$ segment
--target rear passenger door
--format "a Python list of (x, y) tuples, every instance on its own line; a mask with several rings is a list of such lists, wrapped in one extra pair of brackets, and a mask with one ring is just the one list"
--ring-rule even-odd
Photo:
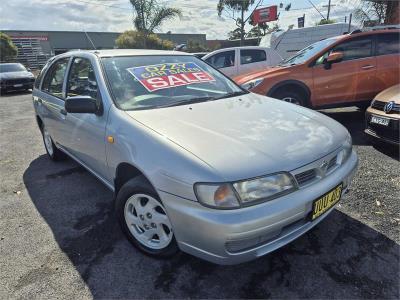
[[(105, 143), (105, 134), (107, 115), (103, 108), (103, 112), (98, 114), (86, 113), (68, 113), (66, 116), (66, 129), (68, 132), (68, 140), (65, 146), (68, 152), (74, 156), (92, 170), (102, 177), (106, 179), (107, 175), (106, 166)], [(98, 103), (98, 107), (103, 107), (102, 98), (100, 92), (98, 85), (99, 81), (95, 72), (91, 59), (88, 57), (73, 57), (66, 85), (66, 94), (67, 98), (81, 96), (96, 99)]]
[(397, 32), (393, 33), (388, 33), (378, 34), (376, 37), (376, 48), (377, 70), (377, 93), (383, 90), (400, 82), (400, 73), (399, 69), (400, 63), (400, 43), (399, 38), (400, 34)]
[(238, 74), (243, 74), (261, 70), (266, 68), (267, 66), (267, 56), (265, 50), (261, 49), (240, 49), (240, 62)]
[(229, 50), (227, 51), (222, 51), (215, 54), (207, 58), (205, 61), (211, 65), (215, 68), (219, 70), (226, 75), (230, 77), (237, 75), (238, 70), (237, 67), (236, 51), (234, 50)]
[(47, 130), (50, 134), (54, 142), (59, 145), (64, 145), (66, 136), (65, 133), (65, 112), (64, 108), (65, 96), (65, 78), (70, 58), (68, 57), (59, 59), (53, 62), (44, 76), (40, 92), (37, 93), (38, 110), (45, 126)]

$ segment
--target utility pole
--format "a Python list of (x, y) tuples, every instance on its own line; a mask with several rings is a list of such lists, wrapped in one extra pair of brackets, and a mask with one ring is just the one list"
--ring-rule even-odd
[(331, 4), (331, 0), (329, 0), (328, 4), (327, 19), (328, 20), (329, 20), (330, 12)]

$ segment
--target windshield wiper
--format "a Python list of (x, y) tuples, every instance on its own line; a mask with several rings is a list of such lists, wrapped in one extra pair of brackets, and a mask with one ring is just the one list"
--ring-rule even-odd
[(213, 97), (207, 96), (205, 97), (201, 97), (189, 99), (176, 101), (174, 102), (163, 105), (159, 105), (155, 107), (157, 108), (161, 108), (175, 106), (191, 104), (212, 100), (216, 99)]
[(227, 98), (238, 96), (245, 94), (247, 94), (250, 92), (246, 91), (235, 91), (237, 92), (233, 92), (225, 94), (224, 95), (213, 98), (215, 100)]
[(220, 99), (233, 97), (249, 93), (248, 91), (235, 91), (237, 92), (233, 92), (222, 95), (217, 97), (213, 97), (209, 96), (195, 98), (177, 101), (163, 105), (159, 105), (155, 107), (157, 108), (162, 108), (174, 106), (184, 105), (198, 103), (203, 102), (216, 100)]

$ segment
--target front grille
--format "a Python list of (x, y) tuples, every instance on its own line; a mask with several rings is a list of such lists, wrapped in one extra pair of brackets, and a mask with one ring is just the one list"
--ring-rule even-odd
[[(372, 108), (382, 111), (384, 111), (384, 106), (388, 103), (386, 102), (375, 100), (372, 104)], [(400, 112), (400, 105), (398, 104), (394, 104), (393, 108), (391, 112)]]
[(305, 171), (296, 175), (295, 176), (297, 182), (299, 186), (305, 185), (315, 179), (317, 174), (315, 169), (312, 169)]
[(383, 111), (384, 105), (385, 107), (386, 102), (379, 101), (375, 100), (374, 102), (373, 100), (372, 107), (372, 108)]
[(337, 162), (337, 156), (335, 156), (329, 161), (327, 169), (328, 171), (334, 167), (336, 166)]
[(5, 83), (8, 85), (22, 84), (33, 83), (34, 79), (28, 78), (17, 78), (15, 79), (9, 79), (5, 80)]

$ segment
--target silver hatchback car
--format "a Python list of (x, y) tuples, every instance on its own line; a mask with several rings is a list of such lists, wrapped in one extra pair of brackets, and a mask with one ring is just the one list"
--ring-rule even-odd
[(123, 230), (132, 244), (145, 253), (156, 256), (171, 256), (180, 250), (219, 264), (234, 264), (254, 259), (275, 250), (302, 235), (325, 218), (348, 189), (358, 163), (348, 131), (337, 122), (317, 112), (292, 104), (247, 92), (203, 61), (189, 54), (176, 52), (143, 50), (103, 50), (70, 52), (57, 56), (46, 65), (35, 83), (33, 100), (36, 117), (48, 155), (54, 160), (59, 160), (68, 155), (87, 169), (115, 193), (115, 209)]

